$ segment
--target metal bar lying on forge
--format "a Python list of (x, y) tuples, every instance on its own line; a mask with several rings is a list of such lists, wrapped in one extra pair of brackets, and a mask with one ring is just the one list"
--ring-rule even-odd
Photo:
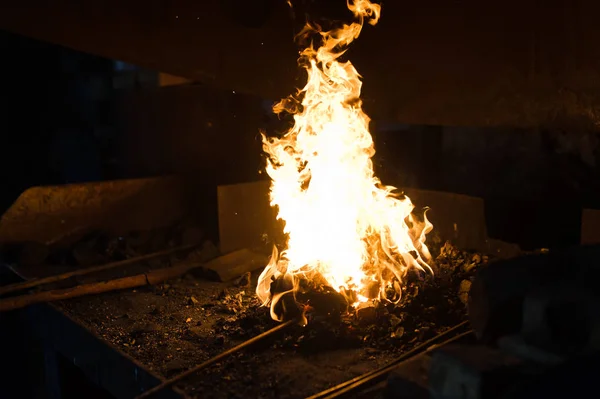
[(172, 386), (183, 379), (217, 362), (222, 359), (247, 347), (290, 326), (298, 323), (298, 320), (290, 320), (270, 329), (234, 347), (229, 349), (210, 359), (190, 369), (185, 372), (174, 377), (139, 395), (136, 399), (140, 399), (150, 397), (155, 395), (167, 388)]
[(123, 260), (87, 268), (79, 269), (73, 271), (47, 277), (35, 279), (19, 283), (12, 284), (0, 287), (0, 296), (5, 294), (39, 286), (68, 279), (72, 277), (79, 276), (130, 265), (170, 255), (179, 252), (192, 249), (199, 245), (194, 244), (192, 245), (186, 245), (144, 255), (134, 257)]
[(357, 389), (364, 386), (369, 383), (378, 382), (388, 374), (396, 367), (403, 362), (419, 354), (429, 350), (434, 347), (445, 344), (464, 337), (471, 334), (471, 330), (458, 334), (447, 340), (439, 343), (439, 341), (451, 335), (466, 326), (469, 322), (465, 321), (447, 330), (428, 340), (409, 351), (403, 354), (395, 360), (384, 366), (375, 370), (366, 373), (344, 382), (307, 398), (308, 399), (328, 399), (340, 397), (355, 391)]

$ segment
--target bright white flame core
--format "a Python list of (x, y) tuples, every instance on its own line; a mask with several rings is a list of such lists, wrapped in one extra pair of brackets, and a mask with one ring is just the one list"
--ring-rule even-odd
[[(382, 185), (374, 173), (371, 159), (375, 152), (373, 142), (368, 127), (370, 119), (362, 110), (360, 96), (362, 82), (352, 63), (338, 61), (346, 46), (359, 36), (366, 17), (373, 26), (378, 22), (381, 7), (366, 0), (357, 0), (348, 2), (348, 7), (359, 21), (328, 32), (321, 32), (322, 44), (316, 51), (312, 46), (301, 52), (308, 74), (308, 82), (301, 92), (301, 107), (289, 100), (283, 100), (273, 108), (276, 113), (286, 111), (294, 114), (294, 125), (282, 138), (268, 138), (263, 135), (263, 148), (268, 157), (266, 170), (271, 179), (270, 201), (278, 210), (278, 218), (285, 222), (284, 232), (288, 235), (287, 248), (278, 255), (276, 249), (269, 264), (260, 276), (257, 294), (266, 306), (271, 302), (270, 282), (283, 274), (308, 277), (318, 272), (335, 290), (350, 289), (356, 293), (360, 301), (367, 300), (369, 286), (378, 282), (380, 294), (395, 276), (400, 282), (409, 267), (431, 270), (426, 262), (430, 258), (424, 236), (433, 228), (428, 221), (418, 222), (411, 213), (414, 207), (408, 197), (394, 195), (394, 187)], [(313, 29), (308, 25), (304, 32)]]

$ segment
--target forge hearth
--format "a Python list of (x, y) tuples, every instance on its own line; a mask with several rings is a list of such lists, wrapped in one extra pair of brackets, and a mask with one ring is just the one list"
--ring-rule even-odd
[[(458, 250), (446, 245), (436, 259), (439, 267), (448, 271), (438, 278), (411, 282), (405, 288), (403, 301), (397, 306), (381, 303), (369, 310), (370, 315), (366, 317), (360, 312), (326, 312), (327, 306), (331, 306), (331, 294), (306, 297), (308, 305), (321, 301), (320, 306), (306, 312), (308, 326), (288, 328), (283, 334), (268, 339), (184, 380), (176, 386), (193, 397), (254, 397), (259, 396), (293, 398), (305, 397), (360, 374), (385, 364), (426, 340), (466, 319), (466, 308), (459, 298), (460, 282), (471, 277), (480, 264), (484, 262), (484, 256)], [(111, 345), (122, 351), (153, 372), (166, 378), (174, 376), (231, 347), (277, 325), (270, 317), (268, 308), (261, 306), (254, 293), (257, 277), (255, 272), (250, 281), (234, 281), (230, 283), (212, 282), (191, 274), (157, 286), (102, 294), (59, 302), (56, 306)]]
[[(219, 188), (219, 246), (201, 240), (202, 235), (191, 221), (198, 202), (186, 196), (185, 186), (171, 180), (151, 180), (114, 182), (66, 187), (37, 188), (22, 196), (0, 226), (0, 237), (23, 242), (39, 241), (51, 243), (41, 255), (55, 264), (44, 268), (28, 267), (15, 263), (12, 269), (26, 279), (82, 268), (102, 252), (102, 263), (122, 258), (146, 253), (184, 244), (184, 237), (200, 244), (196, 249), (91, 276), (81, 276), (47, 288), (55, 289), (63, 286), (162, 269), (193, 258), (212, 266), (214, 273), (204, 273), (206, 266), (158, 284), (87, 296), (31, 307), (32, 327), (39, 327), (33, 320), (44, 320), (38, 334), (46, 345), (76, 363), (90, 379), (120, 397), (132, 397), (155, 386), (161, 380), (176, 376), (225, 351), (278, 325), (271, 317), (269, 309), (261, 305), (255, 293), (258, 275), (266, 260), (257, 266), (246, 254), (271, 252), (276, 227), (266, 196), (268, 186), (262, 183)], [(485, 226), (482, 200), (448, 194), (411, 190), (410, 197), (432, 205), (431, 220), (440, 228), (431, 235), (430, 249), (434, 258), (432, 275), (409, 272), (403, 282), (401, 303), (395, 305), (383, 301), (357, 310), (347, 306), (348, 300), (324, 284), (295, 292), (307, 319), (307, 326), (292, 326), (220, 361), (174, 385), (168, 392), (196, 397), (305, 397), (386, 364), (432, 337), (465, 320), (464, 288), (480, 266), (489, 260), (485, 254)], [(133, 210), (125, 205), (140, 198), (151, 199), (151, 203)], [(82, 339), (64, 339), (63, 330), (71, 331)], [(48, 228), (46, 232), (35, 228), (41, 219)], [(42, 196), (48, 208), (33, 206)], [(64, 241), (50, 241), (49, 232)], [(461, 244), (443, 245), (447, 238)], [(463, 251), (459, 248), (479, 248), (478, 252)], [(267, 231), (269, 235), (267, 242), (261, 241)]]

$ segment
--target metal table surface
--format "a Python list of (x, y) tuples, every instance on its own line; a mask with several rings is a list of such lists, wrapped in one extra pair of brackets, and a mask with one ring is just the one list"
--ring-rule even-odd
[[(98, 336), (62, 311), (57, 306), (50, 304), (40, 304), (28, 308), (22, 311), (22, 317), (31, 330), (41, 341), (46, 351), (46, 367), (52, 368), (53, 358), (60, 354), (81, 370), (90, 381), (117, 398), (131, 398), (161, 382), (161, 378), (134, 359)], [(157, 394), (156, 398), (171, 399), (186, 397), (184, 395), (169, 389)], [(54, 371), (46, 369), (47, 375), (52, 375)]]

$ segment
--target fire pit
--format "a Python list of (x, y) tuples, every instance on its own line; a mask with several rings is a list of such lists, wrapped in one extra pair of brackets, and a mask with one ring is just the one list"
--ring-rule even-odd
[[(82, 256), (82, 248), (96, 248), (87, 255), (106, 263), (129, 257), (131, 264), (54, 282), (42, 289), (63, 290), (67, 287), (96, 284), (165, 269), (176, 269), (191, 262), (200, 265), (177, 277), (149, 285), (85, 296), (30, 307), (31, 322), (47, 345), (82, 368), (90, 379), (119, 397), (132, 397), (155, 386), (159, 381), (178, 376), (207, 360), (281, 324), (271, 319), (269, 307), (263, 306), (255, 293), (259, 275), (268, 258), (257, 254), (269, 251), (270, 243), (262, 243), (263, 231), (273, 231), (266, 224), (277, 224), (269, 214), (268, 185), (261, 183), (219, 188), (219, 214), (235, 215), (235, 224), (225, 216), (221, 221), (221, 248), (229, 248), (229, 254), (221, 255), (215, 246), (192, 233), (198, 228), (177, 222), (187, 211), (180, 209), (151, 229), (138, 223), (152, 219), (160, 204), (137, 207), (140, 214), (114, 220), (131, 198), (159, 198), (171, 207), (189, 202), (174, 199), (182, 194), (172, 182), (135, 184), (125, 181), (120, 189), (112, 183), (104, 188), (105, 183), (35, 190), (55, 212), (49, 212), (42, 207), (28, 210), (10, 221), (21, 227), (19, 239), (26, 242), (39, 232), (31, 221), (44, 220), (45, 225), (72, 231), (81, 231), (60, 221), (79, 219), (87, 224), (86, 230), (107, 231), (102, 233), (70, 235), (57, 232), (63, 243), (48, 239), (41, 262), (47, 266), (34, 268), (14, 263), (13, 269), (31, 281), (48, 274), (90, 270), (89, 266), (70, 266), (75, 251)], [(273, 397), (306, 397), (392, 362), (400, 355), (466, 319), (465, 297), (470, 279), (478, 268), (490, 260), (482, 245), (486, 238), (480, 236), (483, 212), (479, 200), (447, 194), (411, 190), (412, 197), (432, 204), (431, 220), (440, 228), (430, 234), (433, 275), (407, 272), (400, 302), (379, 301), (370, 306), (349, 306), (346, 298), (324, 284), (300, 285), (296, 295), (307, 320), (306, 327), (294, 324), (183, 379), (164, 391), (192, 397), (250, 397), (269, 395)], [(85, 201), (77, 205), (76, 197), (87, 198), (86, 191), (103, 198), (104, 207), (98, 208)], [(241, 230), (248, 232), (248, 245), (254, 250), (234, 250)], [(463, 247), (482, 248), (477, 251), (465, 251), (445, 242), (447, 238), (462, 242)], [(258, 217), (262, 224), (245, 219), (249, 209), (265, 213)], [(197, 247), (174, 253), (169, 249), (196, 242)], [(445, 204), (448, 214), (435, 211), (438, 203)], [(62, 198), (71, 198), (70, 206), (61, 209)], [(160, 257), (147, 257), (148, 252), (168, 253)], [(68, 335), (82, 338), (65, 340), (62, 331), (70, 331)], [(239, 199), (241, 190), (246, 201), (232, 201), (230, 194)], [(26, 205), (18, 200), (16, 208), (24, 210)], [(126, 194), (126, 187), (134, 187), (134, 194)], [(249, 257), (260, 259), (257, 263), (248, 262)], [(28, 193), (29, 203), (38, 203)], [(16, 250), (12, 252), (18, 258), (22, 252)]]
[[(432, 195), (421, 191), (414, 200), (422, 207), (419, 212), (407, 192), (401, 193), (379, 181), (373, 170), (374, 145), (368, 129), (369, 117), (361, 110), (359, 75), (350, 62), (338, 61), (350, 43), (359, 36), (365, 22), (375, 26), (380, 16), (380, 6), (363, 0), (347, 3), (356, 21), (326, 32), (308, 25), (301, 35), (319, 38), (300, 54), (308, 73), (308, 82), (299, 95), (278, 103), (274, 111), (294, 114), (294, 126), (280, 138), (263, 138), (263, 148), (267, 156), (267, 173), (270, 177), (269, 200), (283, 226), (285, 239), (275, 244), (269, 261), (259, 262), (261, 249), (253, 248), (251, 240), (245, 242), (246, 251), (234, 245), (222, 256), (201, 234), (185, 233), (169, 223), (186, 216), (177, 212), (161, 222), (168, 232), (131, 235), (131, 230), (105, 221), (98, 210), (90, 220), (105, 229), (102, 240), (75, 225), (82, 214), (63, 208), (67, 216), (49, 218), (47, 224), (64, 231), (64, 224), (73, 224), (58, 241), (44, 241), (38, 257), (64, 265), (73, 261), (80, 267), (110, 261), (96, 270), (104, 275), (70, 271), (60, 279), (42, 281), (56, 284), (51, 292), (0, 301), (0, 309), (64, 298), (52, 306), (136, 363), (134, 380), (140, 368), (165, 380), (160, 385), (145, 380), (128, 393), (145, 396), (178, 394), (191, 397), (262, 397), (295, 398), (311, 396), (350, 379), (393, 362), (406, 353), (466, 321), (466, 307), (472, 279), (480, 266), (488, 263), (491, 255), (482, 252), (485, 234), (475, 234), (477, 245), (457, 247), (444, 239), (464, 236), (459, 230), (477, 230), (481, 224), (466, 225), (457, 222), (448, 201), (437, 208), (423, 199)], [(161, 257), (143, 257), (135, 264), (114, 263), (116, 259), (106, 259), (106, 252), (128, 258), (131, 247), (161, 251)], [(124, 217), (138, 203), (125, 195), (128, 206), (113, 207), (115, 217)], [(229, 247), (227, 229), (221, 226), (221, 251)], [(60, 286), (76, 275), (79, 286), (65, 289)], [(176, 245), (185, 244), (181, 254), (171, 253)], [(257, 234), (244, 226), (253, 238), (264, 233), (259, 225)], [(220, 209), (220, 213), (239, 216), (239, 212)], [(430, 220), (425, 204), (434, 208)], [(20, 264), (24, 252), (15, 251)], [(476, 214), (482, 209), (474, 208), (467, 214)], [(238, 235), (239, 217), (233, 228)], [(159, 246), (154, 239), (162, 234)], [(207, 281), (212, 276), (221, 281)], [(263, 206), (251, 207), (255, 212)]]
[(297, 94), (274, 105), (275, 113), (287, 112), (294, 116), (294, 125), (280, 138), (268, 138), (263, 135), (263, 148), (267, 156), (266, 171), (271, 180), (270, 203), (276, 208), (286, 234), (285, 246), (279, 252), (275, 246), (270, 261), (260, 277), (256, 293), (264, 305), (271, 305), (271, 316), (278, 321), (283, 319), (285, 311), (297, 313), (289, 296), (294, 296), (302, 284), (304, 295), (315, 290), (322, 294), (322, 287), (332, 288), (345, 298), (346, 306), (368, 308), (380, 300), (397, 302), (401, 299), (403, 279), (409, 269), (432, 273), (428, 262), (431, 256), (424, 240), (432, 228), (424, 211), (419, 219), (414, 216), (414, 206), (408, 196), (394, 192), (396, 188), (383, 185), (375, 175), (371, 158), (375, 152), (369, 128), (369, 118), (362, 110), (360, 97), (362, 84), (359, 74), (351, 63), (338, 60), (353, 41), (358, 38), (365, 22), (375, 26), (380, 18), (381, 6), (365, 0), (360, 0), (347, 3), (356, 21), (328, 31), (308, 24), (298, 37), (317, 41), (301, 52), (300, 62), (308, 72), (307, 85)]
[[(364, 314), (360, 309), (349, 313), (341, 312), (330, 295), (325, 295), (317, 312), (307, 311), (308, 325), (291, 327), (219, 362), (176, 385), (192, 397), (306, 397), (368, 371), (386, 364), (405, 352), (466, 319), (466, 308), (463, 303), (465, 292), (460, 283), (468, 281), (479, 265), (486, 261), (486, 256), (460, 251), (446, 244), (435, 261), (449, 270), (437, 279), (428, 278), (410, 283), (403, 289), (404, 297), (399, 307), (381, 303)], [(56, 304), (59, 308), (107, 341), (155, 372), (167, 378), (172, 377), (233, 346), (251, 338), (277, 325), (270, 320), (269, 311), (255, 297), (253, 292), (258, 276), (254, 274), (250, 282), (213, 283), (188, 275), (159, 286), (74, 299)]]

